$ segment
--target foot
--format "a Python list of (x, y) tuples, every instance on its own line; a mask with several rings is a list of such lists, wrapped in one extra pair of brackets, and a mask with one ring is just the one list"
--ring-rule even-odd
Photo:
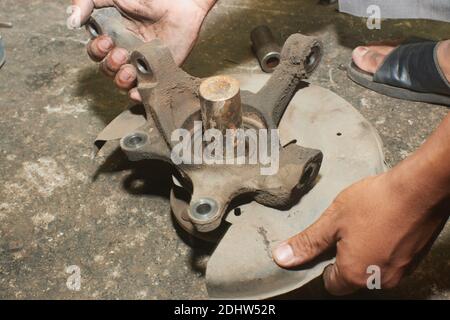
[[(398, 46), (398, 42), (396, 43), (393, 42), (380, 44), (356, 47), (353, 52), (352, 57), (355, 64), (361, 69), (374, 75), (381, 66), (387, 56)], [(447, 79), (450, 83), (450, 40), (440, 42), (437, 52), (438, 63)]]
[[(84, 24), (88, 19), (94, 8), (115, 7), (127, 17), (127, 28), (132, 31), (144, 41), (148, 42), (156, 38), (161, 39), (171, 51), (175, 61), (178, 65), (182, 64), (189, 54), (197, 40), (201, 25), (209, 10), (216, 0), (147, 0), (137, 1), (115, 0), (72, 0), (73, 4), (80, 9), (73, 11), (79, 15), (70, 17), (71, 21), (79, 21)], [(142, 101), (136, 87), (137, 70), (129, 62), (129, 53), (126, 49), (115, 47), (112, 39), (105, 35), (90, 41), (87, 50), (90, 57), (95, 61), (100, 62), (100, 69), (107, 75), (113, 78), (116, 85), (120, 89), (129, 91), (129, 95), (133, 100)]]

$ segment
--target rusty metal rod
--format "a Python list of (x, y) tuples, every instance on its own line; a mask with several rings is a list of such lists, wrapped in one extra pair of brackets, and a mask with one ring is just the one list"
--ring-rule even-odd
[(242, 127), (242, 109), (240, 93), (240, 85), (237, 80), (229, 76), (222, 75), (208, 78), (201, 83), (199, 93), (200, 93), (201, 109), (203, 123), (205, 130), (210, 129), (217, 129), (224, 133), (225, 133), (227, 129), (237, 129)]
[(281, 51), (281, 47), (277, 43), (269, 27), (264, 25), (255, 28), (251, 33), (251, 38), (253, 49), (260, 63), (261, 67), (263, 71), (269, 73), (273, 72), (280, 62)]

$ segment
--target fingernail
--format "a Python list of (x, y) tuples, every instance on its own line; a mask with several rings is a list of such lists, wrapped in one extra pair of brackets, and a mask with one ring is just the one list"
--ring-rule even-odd
[(70, 28), (74, 29), (82, 27), (81, 26), (80, 19), (74, 14), (68, 18), (68, 20)]
[(118, 63), (125, 62), (127, 59), (127, 57), (122, 50), (114, 50), (112, 54), (112, 60), (113, 60)]
[(104, 39), (99, 40), (99, 44), (98, 45), (100, 49), (104, 51), (108, 51), (112, 49), (113, 45), (113, 43), (111, 39), (107, 38), (102, 38)]
[(275, 260), (279, 263), (283, 264), (287, 264), (291, 262), (294, 258), (294, 253), (291, 246), (289, 244), (285, 243), (277, 247), (273, 252), (273, 256)]
[(131, 80), (133, 76), (130, 72), (126, 71), (122, 71), (119, 76), (121, 81), (126, 82), (130, 81)]
[(369, 48), (367, 47), (358, 47), (354, 50), (354, 54), (356, 54), (356, 55), (361, 57), (366, 54), (369, 50)]

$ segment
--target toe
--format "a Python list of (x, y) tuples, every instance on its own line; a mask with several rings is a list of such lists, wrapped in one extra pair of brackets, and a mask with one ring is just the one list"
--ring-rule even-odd
[(379, 45), (377, 46), (371, 46), (369, 47), (371, 51), (374, 51), (381, 54), (385, 56), (389, 55), (396, 47), (399, 47), (396, 45)]
[(368, 47), (358, 47), (354, 49), (352, 56), (354, 63), (361, 69), (369, 73), (374, 74), (379, 68), (385, 59), (386, 55), (371, 49)]

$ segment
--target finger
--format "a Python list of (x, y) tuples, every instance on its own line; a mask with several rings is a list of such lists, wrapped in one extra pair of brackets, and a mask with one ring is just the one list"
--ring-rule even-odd
[(114, 77), (121, 67), (128, 62), (129, 56), (129, 54), (127, 50), (123, 48), (114, 48), (106, 57), (101, 63), (100, 65), (100, 69), (107, 75), (111, 77)]
[(137, 88), (134, 88), (129, 91), (129, 95), (130, 99), (135, 101), (138, 102), (142, 102), (142, 100), (141, 96), (138, 91)]
[(136, 81), (137, 75), (136, 70), (134, 66), (130, 64), (125, 64), (127, 65), (123, 65), (117, 73), (114, 80), (117, 87), (123, 90), (129, 90), (136, 86)]
[(97, 62), (102, 61), (114, 47), (114, 43), (113, 40), (108, 36), (106, 35), (102, 35), (90, 41), (87, 46), (88, 55), (89, 55), (91, 59)]
[(421, 261), (427, 256), (433, 245), (447, 223), (447, 220), (443, 219), (438, 227), (431, 236), (429, 241), (426, 244), (423, 249), (419, 251), (419, 252), (413, 259), (408, 267), (406, 268), (405, 273), (407, 275), (412, 274), (417, 268), (420, 264)]
[(334, 295), (339, 296), (347, 295), (352, 293), (358, 290), (358, 286), (354, 285), (350, 283), (343, 277), (337, 262), (336, 264), (330, 265), (325, 269), (323, 276), (325, 287), (328, 292)]
[(88, 19), (90, 16), (94, 8), (94, 2), (91, 0), (72, 0), (71, 16), (69, 18), (70, 25), (75, 28), (76, 27), (80, 27), (84, 24), (85, 24)]
[(85, 24), (88, 20), (92, 13), (94, 8), (99, 8), (106, 7), (114, 5), (114, 0), (72, 0), (71, 16), (69, 17), (69, 21), (70, 25), (74, 28), (78, 28)]
[(114, 6), (114, 0), (93, 0), (95, 8), (100, 8)]
[(333, 207), (330, 207), (316, 222), (304, 231), (291, 238), (277, 247), (273, 252), (273, 256), (276, 263), (282, 267), (289, 268), (304, 264), (312, 260), (335, 244), (337, 231), (336, 224), (334, 221)]

